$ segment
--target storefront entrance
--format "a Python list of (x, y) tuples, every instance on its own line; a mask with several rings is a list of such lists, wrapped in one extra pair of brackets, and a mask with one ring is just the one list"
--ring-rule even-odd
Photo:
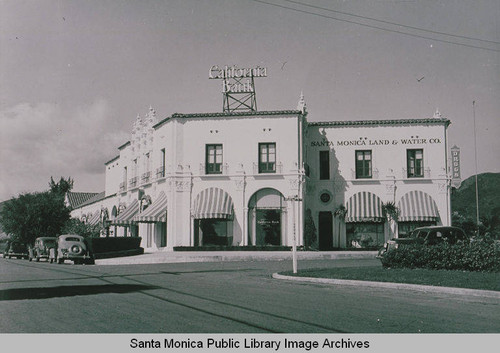
[(281, 210), (277, 209), (256, 209), (256, 245), (281, 245)]
[(319, 250), (331, 250), (333, 247), (333, 221), (332, 212), (319, 212), (318, 223), (319, 248)]
[(267, 188), (256, 191), (249, 200), (248, 209), (248, 220), (249, 234), (248, 244), (259, 246), (278, 246), (283, 245), (282, 238), (283, 229), (282, 224), (284, 216), (283, 211), (283, 196), (279, 191), (270, 188)]

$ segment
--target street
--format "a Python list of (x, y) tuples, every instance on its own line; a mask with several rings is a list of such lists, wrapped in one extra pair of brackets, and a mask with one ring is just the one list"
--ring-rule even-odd
[[(291, 261), (271, 261), (163, 264), (112, 266), (38, 263), (21, 260), (0, 258), (0, 333), (277, 333), (500, 333), (500, 303), (495, 299), (420, 292), (408, 290), (394, 290), (304, 283), (271, 279), (272, 272), (291, 270)], [(343, 266), (379, 266), (378, 260), (345, 259), (305, 261), (299, 262), (299, 268)]]

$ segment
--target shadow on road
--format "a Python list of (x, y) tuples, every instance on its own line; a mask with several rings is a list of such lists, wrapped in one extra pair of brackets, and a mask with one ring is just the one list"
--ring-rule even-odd
[(160, 271), (160, 273), (174, 275), (188, 274), (205, 273), (216, 273), (229, 272), (227, 273), (235, 272), (242, 273), (240, 272), (245, 272), (260, 271), (256, 269), (223, 269), (219, 270), (217, 269), (215, 270), (204, 270), (184, 271), (176, 271), (178, 272), (170, 271)]
[(108, 284), (104, 285), (94, 285), (72, 286), (44, 287), (21, 288), (0, 290), (0, 301), (19, 300), (44, 299), (50, 298), (76, 296), (101, 294), (110, 293), (115, 293), (120, 294), (153, 289), (158, 289), (159, 287), (149, 285), (133, 284)]

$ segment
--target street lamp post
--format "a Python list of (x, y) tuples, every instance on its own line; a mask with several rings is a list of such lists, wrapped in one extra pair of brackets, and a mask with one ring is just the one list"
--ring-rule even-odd
[(293, 217), (293, 236), (292, 251), (293, 273), (297, 273), (297, 254), (296, 225), (296, 202), (301, 201), (303, 200), (297, 195), (296, 195), (285, 198), (286, 201), (292, 201)]

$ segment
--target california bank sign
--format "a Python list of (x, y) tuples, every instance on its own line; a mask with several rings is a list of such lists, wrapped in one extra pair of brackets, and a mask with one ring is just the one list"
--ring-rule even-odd
[(259, 77), (267, 77), (267, 68), (258, 66), (254, 68), (240, 68), (234, 65), (230, 66), (219, 67), (218, 65), (213, 65), (209, 71), (209, 79), (219, 79), (223, 80), (223, 86), (222, 93), (250, 93), (255, 92), (253, 81), (254, 78)]

